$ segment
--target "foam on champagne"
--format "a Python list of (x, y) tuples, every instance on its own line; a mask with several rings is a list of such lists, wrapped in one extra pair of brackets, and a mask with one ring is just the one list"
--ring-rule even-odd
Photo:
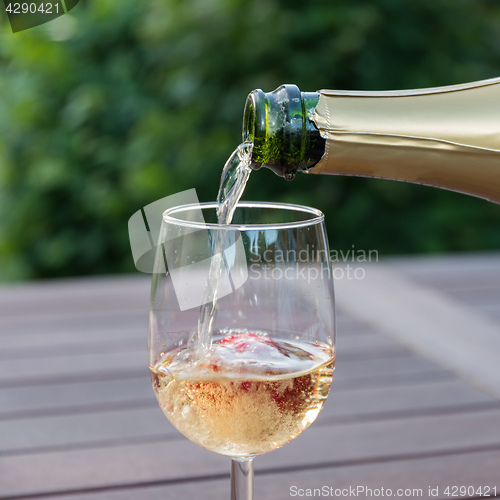
[(172, 376), (186, 380), (204, 380), (218, 378), (231, 378), (235, 379), (246, 378), (257, 379), (270, 377), (297, 376), (331, 360), (332, 355), (331, 349), (323, 346), (294, 341), (293, 343), (285, 340), (276, 341), (264, 334), (239, 330), (231, 330), (229, 335), (222, 337), (215, 337), (211, 348), (202, 359), (195, 357), (191, 349), (186, 349), (167, 354), (167, 365), (163, 366), (163, 362), (159, 361), (160, 370), (164, 369), (167, 376)]

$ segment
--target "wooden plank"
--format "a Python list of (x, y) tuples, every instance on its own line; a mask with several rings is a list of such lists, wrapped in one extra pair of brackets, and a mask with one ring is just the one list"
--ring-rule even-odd
[(131, 308), (148, 308), (151, 285), (150, 277), (138, 275), (132, 276), (98, 277), (42, 281), (23, 284), (5, 286), (0, 288), (0, 317), (30, 316), (30, 315), (79, 312), (83, 310), (90, 310), (99, 311), (109, 309), (121, 310)]
[(396, 257), (386, 258), (383, 262), (389, 264), (400, 272), (413, 278), (420, 283), (443, 290), (459, 288), (480, 288), (490, 286), (497, 287), (500, 280), (500, 252), (485, 253), (449, 254), (442, 256), (426, 256)]
[[(16, 327), (22, 326), (29, 330), (30, 323), (45, 323), (53, 319), (69, 318), (84, 319), (88, 316), (94, 317), (98, 315), (143, 314), (149, 310), (150, 276), (138, 275), (124, 276), (81, 278), (76, 279), (50, 280), (17, 285), (11, 285), (0, 287), (0, 334), (5, 327)], [(353, 319), (338, 313), (337, 322), (340, 327), (350, 328)]]
[[(86, 342), (87, 337), (89, 342), (95, 339), (104, 338), (107, 332), (119, 336), (121, 330), (126, 338), (146, 338), (149, 314), (147, 310), (136, 310), (131, 309), (124, 311), (106, 311), (97, 313), (89, 312), (48, 315), (29, 318), (0, 319), (0, 340), (2, 346), (23, 347), (26, 338), (26, 343), (32, 341), (39, 345), (44, 345), (43, 339), (47, 337), (49, 345), (57, 344), (59, 338), (65, 342)], [(338, 323), (337, 334), (339, 338), (358, 336), (365, 336), (373, 335), (373, 331), (356, 321)], [(40, 340), (35, 340), (38, 336)]]
[(494, 254), (494, 256), (487, 256), (476, 255), (461, 257), (451, 256), (447, 258), (423, 258), (411, 260), (388, 259), (388, 262), (404, 275), (418, 283), (441, 291), (450, 297), (477, 310), (496, 321), (500, 320), (500, 254)]
[[(144, 350), (147, 342), (147, 335), (144, 323), (141, 328), (131, 327), (123, 328), (85, 329), (81, 331), (63, 332), (44, 331), (19, 335), (14, 332), (10, 335), (3, 335), (1, 341), (0, 360), (18, 358), (25, 359), (34, 354), (38, 359), (42, 356), (64, 356), (70, 354), (93, 353), (97, 351), (112, 351), (115, 345), (117, 350)], [(338, 337), (337, 345), (344, 355), (351, 356), (364, 352), (384, 355), (393, 353), (395, 355), (407, 354), (407, 350), (395, 343), (378, 335), (371, 334), (367, 335), (342, 332)]]
[[(144, 336), (147, 329), (149, 314), (148, 309), (136, 309), (130, 308), (126, 310), (85, 311), (79, 312), (36, 315), (26, 317), (0, 318), (0, 338), (6, 337), (41, 334), (82, 335), (93, 330), (113, 330), (122, 329), (127, 330), (136, 329), (138, 336)], [(352, 335), (356, 334), (369, 335), (374, 333), (367, 327), (351, 319), (339, 320), (346, 317), (337, 315), (337, 333)]]
[(496, 318), (500, 312), (500, 287), (498, 288), (488, 288), (460, 290), (447, 290), (446, 293), (456, 299), (486, 314), (492, 315), (496, 320)]
[(10, 352), (14, 352), (15, 350), (24, 351), (25, 356), (29, 354), (39, 356), (41, 352), (53, 352), (56, 354), (60, 351), (80, 351), (81, 349), (93, 344), (98, 345), (111, 342), (134, 342), (138, 347), (140, 342), (145, 346), (147, 339), (147, 331), (143, 322), (142, 328), (133, 327), (113, 328), (101, 328), (83, 329), (80, 331), (38, 331), (31, 333), (18, 334), (14, 329), (10, 334), (4, 333), (1, 338), (0, 359), (8, 357)]
[(409, 454), (452, 451), (473, 447), (500, 445), (500, 410), (492, 410), (462, 414), (421, 416), (399, 420), (362, 422), (334, 426), (319, 426), (309, 429), (307, 433), (299, 437), (284, 448), (274, 452), (274, 457), (267, 455), (262, 456), (260, 462), (262, 467), (273, 467), (273, 463), (294, 464), (304, 463), (309, 465), (329, 461), (340, 461), (364, 459), (375, 457), (382, 459), (386, 455)]
[(62, 342), (58, 344), (50, 345), (39, 345), (28, 343), (22, 347), (0, 349), (0, 362), (7, 360), (21, 360), (22, 364), (32, 359), (34, 354), (37, 361), (47, 356), (48, 358), (72, 356), (76, 354), (81, 355), (89, 355), (126, 352), (144, 353), (146, 349), (146, 338), (124, 338), (121, 336), (117, 339), (107, 339), (106, 337), (99, 341), (93, 342), (82, 342), (77, 339), (72, 342)]
[[(42, 386), (38, 387), (32, 386), (0, 390), (0, 419), (36, 419), (42, 416), (58, 416), (116, 410), (131, 407), (156, 407), (156, 402), (149, 378), (141, 377), (124, 380), (113, 380)], [(351, 418), (362, 415), (377, 415), (385, 412), (433, 410), (462, 407), (466, 408), (481, 407), (485, 403), (490, 403), (496, 400), (458, 380), (453, 378), (440, 381), (422, 382), (413, 385), (391, 386), (374, 386), (343, 389), (334, 379), (330, 396), (320, 417), (327, 416), (343, 417), (347, 416)], [(31, 421), (25, 425), (32, 425)]]
[(356, 281), (342, 280), (337, 284), (337, 302), (340, 308), (354, 316), (372, 325), (376, 330), (421, 355), (495, 396), (500, 398), (500, 368), (498, 361), (500, 354), (500, 326), (490, 318), (464, 305), (441, 292), (419, 285), (387, 266), (379, 264), (367, 266), (365, 279)]
[(461, 408), (465, 410), (485, 407), (489, 404), (498, 405), (500, 402), (490, 396), (480, 392), (457, 379), (452, 379), (406, 386), (378, 387), (364, 388), (346, 391), (338, 390), (334, 383), (324, 408), (317, 421), (337, 424), (356, 420), (354, 419), (409, 417), (424, 414), (430, 415), (444, 411), (457, 411)]
[[(84, 321), (89, 317), (130, 314), (146, 314), (149, 308), (150, 278), (139, 275), (130, 277), (114, 277), (68, 280), (56, 280), (0, 287), (0, 335), (5, 329), (14, 328), (19, 328), (23, 331), (29, 331), (32, 323), (44, 325), (54, 319), (58, 324), (63, 320), (69, 320), (71, 326), (72, 318), (75, 322)], [(339, 314), (337, 318), (337, 322), (341, 328), (349, 328), (353, 322), (349, 317)]]
[(353, 387), (357, 386), (372, 387), (381, 384), (391, 384), (399, 381), (403, 383), (416, 383), (420, 380), (425, 380), (427, 375), (446, 378), (452, 376), (440, 368), (433, 364), (416, 356), (400, 357), (391, 357), (379, 359), (343, 360), (340, 354), (336, 366), (335, 383), (342, 387)]
[[(479, 413), (411, 418), (400, 420), (354, 423), (347, 425), (315, 426), (282, 449), (260, 457), (256, 463), (257, 470), (266, 470), (280, 468), (315, 468), (325, 464), (348, 465), (355, 461), (361, 463), (414, 458), (439, 454), (456, 454), (468, 452), (500, 450), (500, 410), (492, 410)], [(5, 457), (0, 458), (0, 484), (4, 496), (130, 484), (147, 481), (188, 479), (197, 476), (220, 474), (227, 472), (227, 459), (211, 453), (187, 441), (179, 441), (132, 445)]]
[[(130, 345), (111, 342), (107, 344), (103, 343), (97, 345), (91, 344), (94, 354), (104, 354), (100, 351), (125, 352), (136, 353), (143, 363), (141, 367), (144, 377), (136, 378), (128, 377), (124, 383), (117, 380), (110, 380), (79, 382), (74, 376), (79, 374), (75, 371), (75, 364), (70, 362), (71, 372), (67, 374), (73, 377), (71, 383), (65, 383), (65, 371), (60, 374), (59, 384), (53, 385), (54, 380), (49, 379), (46, 386), (43, 385), (44, 380), (36, 374), (22, 383), (23, 379), (4, 380), (4, 389), (0, 388), (0, 419), (10, 414), (18, 415), (20, 411), (39, 411), (44, 409), (65, 408), (66, 412), (70, 407), (81, 408), (83, 399), (90, 406), (114, 402), (133, 401), (134, 399), (143, 400), (145, 392), (149, 394), (150, 384), (145, 369), (145, 349), (135, 350), (135, 344)], [(350, 349), (344, 346), (340, 360), (341, 365), (369, 358), (382, 360), (382, 367), (387, 363), (383, 359), (392, 352), (384, 350), (386, 344), (381, 342), (380, 350), (374, 349), (377, 345), (376, 339), (382, 339), (378, 336), (370, 336), (367, 343), (360, 343), (359, 338), (352, 344)], [(334, 387), (338, 388), (338, 379), (342, 383), (343, 375), (336, 375)], [(364, 346), (370, 347), (370, 351), (367, 355), (363, 356)], [(359, 377), (358, 363), (352, 371)], [(9, 353), (11, 358), (9, 368), (16, 357)], [(37, 348), (37, 357), (40, 361), (40, 350)], [(83, 350), (83, 354), (88, 355), (90, 350)], [(0, 352), (0, 357), (5, 354), (5, 350)], [(18, 353), (24, 355), (27, 353), (23, 350)], [(53, 368), (53, 360), (49, 359)], [(9, 388), (9, 382), (14, 386)], [(122, 371), (127, 367), (121, 366)], [(31, 387), (30, 380), (35, 386)], [(411, 367), (405, 363), (406, 368)], [(76, 354), (71, 350), (71, 355)], [(18, 358), (24, 360), (24, 356)]]
[[(139, 391), (135, 399), (117, 399), (113, 389), (123, 392), (116, 382), (108, 382), (99, 392), (100, 399), (89, 400), (76, 389), (72, 395), (66, 391), (66, 396), (73, 396), (69, 404), (64, 401), (60, 402), (59, 411), (47, 412), (34, 411), (14, 414), (8, 419), (8, 412), (0, 422), (0, 435), (5, 436), (0, 443), (0, 454), (29, 453), (52, 449), (85, 447), (101, 443), (118, 444), (131, 439), (137, 442), (150, 440), (155, 437), (159, 439), (182, 439), (181, 435), (171, 426), (158, 407), (151, 387), (130, 386), (130, 391)], [(377, 388), (366, 390), (335, 392), (335, 385), (315, 425), (341, 425), (354, 422), (387, 419), (397, 419), (457, 412), (476, 411), (494, 406), (500, 409), (500, 403), (456, 380), (446, 382), (405, 387)], [(95, 384), (86, 384), (95, 390)]]
[(153, 438), (162, 439), (171, 436), (179, 437), (178, 433), (168, 421), (158, 406), (145, 408), (129, 408), (125, 410), (105, 411), (97, 413), (84, 413), (80, 415), (41, 417), (34, 419), (9, 420), (0, 422), (0, 434), (2, 438), (0, 445), (0, 456), (26, 449), (32, 450), (43, 449), (77, 448), (83, 446), (97, 446), (119, 444), (124, 441), (134, 438), (136, 442), (147, 441)]
[(90, 354), (74, 354), (65, 356), (43, 357), (39, 359), (28, 360), (22, 364), (18, 359), (10, 360), (2, 360), (0, 364), (0, 387), (33, 383), (39, 383), (45, 379), (57, 377), (62, 379), (66, 376), (76, 379), (80, 376), (90, 375), (94, 377), (98, 374), (118, 373), (130, 370), (140, 371), (147, 374), (147, 359), (146, 350), (141, 351), (100, 353)]
[(403, 348), (398, 344), (391, 340), (372, 332), (368, 335), (362, 335), (360, 334), (354, 335), (344, 332), (339, 332), (337, 340), (337, 352), (341, 355), (351, 350), (358, 350), (370, 353), (374, 350), (380, 350), (384, 349), (401, 352), (407, 352), (407, 350)]
[(495, 320), (498, 322), (500, 319), (500, 308), (496, 307), (483, 307), (480, 309), (482, 309), (484, 313), (489, 315)]
[(127, 310), (119, 311), (108, 310), (100, 312), (86, 312), (76, 313), (36, 315), (30, 317), (0, 318), (0, 336), (5, 336), (44, 333), (59, 333), (79, 335), (85, 335), (86, 332), (94, 330), (113, 329), (129, 329), (136, 328), (139, 333), (144, 335), (147, 330), (148, 320), (148, 311), (144, 309), (131, 309)]
[(355, 334), (368, 335), (372, 335), (374, 334), (373, 330), (366, 325), (351, 317), (336, 309), (336, 325), (337, 335), (344, 335), (346, 334), (351, 335)]
[[(256, 475), (256, 498), (266, 498), (275, 500), (290, 499), (290, 493), (299, 489), (315, 489), (326, 485), (330, 494), (330, 487), (334, 489), (332, 497), (335, 498), (335, 489), (364, 487), (356, 498), (373, 498), (376, 494), (370, 494), (368, 489), (391, 489), (396, 497), (398, 489), (412, 490), (408, 496), (415, 498), (439, 498), (449, 500), (450, 496), (445, 495), (446, 486), (474, 486), (475, 490), (483, 485), (497, 486), (497, 492), (500, 492), (500, 452), (469, 453), (409, 460), (402, 459), (386, 462), (338, 467), (327, 467), (289, 473)], [(438, 497), (429, 496), (429, 486), (433, 489), (437, 488)], [(169, 499), (176, 498), (175, 494), (166, 493)], [(412, 491), (422, 489), (421, 497), (419, 491)], [(495, 491), (490, 490), (492, 496)]]
[(117, 380), (106, 380), (39, 386), (30, 386), (0, 389), (0, 420), (26, 418), (37, 419), (42, 416), (65, 415), (73, 415), (82, 412), (88, 413), (118, 408), (149, 405), (153, 406), (157, 405), (149, 377), (145, 375), (141, 377)]
[[(139, 348), (144, 348), (147, 340), (147, 330), (146, 325), (142, 323), (141, 328), (127, 326), (122, 328), (96, 328), (73, 331), (55, 332), (48, 330), (26, 332), (22, 335), (13, 329), (9, 333), (5, 332), (2, 336), (0, 352), (0, 359), (10, 358), (13, 354), (17, 355), (16, 351), (24, 357), (34, 352), (30, 349), (36, 349), (36, 357), (47, 353), (62, 354), (77, 351), (82, 353), (82, 349), (92, 349), (92, 344), (97, 348), (103, 348), (103, 344), (126, 342), (130, 345), (135, 345)], [(379, 335), (375, 335), (366, 327), (360, 325), (356, 330), (352, 329), (347, 331), (340, 329), (338, 336), (339, 345), (342, 351), (359, 348), (371, 351), (384, 349), (401, 352), (405, 351), (399, 345)]]
[[(497, 473), (500, 468), (500, 452), (484, 452), (411, 460), (399, 460), (381, 463), (319, 468), (319, 470), (297, 470), (274, 473), (270, 470), (257, 473), (255, 479), (255, 498), (261, 500), (288, 500), (292, 497), (291, 493), (301, 493), (305, 496), (307, 492), (298, 490), (312, 490), (326, 486), (324, 498), (336, 498), (335, 489), (353, 489), (357, 492), (358, 485), (365, 489), (355, 496), (360, 499), (373, 498), (368, 489), (391, 489), (395, 497), (398, 489), (422, 490), (422, 495), (417, 491), (411, 491), (411, 497), (449, 500), (450, 496), (444, 495), (447, 485), (472, 486), (476, 489), (485, 485), (496, 485), (499, 492), (500, 486)], [(63, 495), (59, 500), (151, 500), (155, 499), (182, 500), (193, 498), (204, 500), (217, 500), (229, 498), (229, 475), (226, 477), (209, 480), (193, 480), (181, 483), (153, 484), (129, 488), (118, 487), (103, 491), (94, 491)], [(438, 496), (429, 496), (429, 487), (437, 490)], [(257, 456), (256, 463), (260, 460)]]
[[(145, 349), (140, 351), (110, 352), (106, 353), (86, 354), (75, 353), (65, 356), (43, 357), (26, 364), (24, 370), (20, 371), (20, 363), (18, 359), (0, 361), (0, 388), (19, 387), (31, 385), (58, 384), (70, 381), (77, 382), (88, 380), (116, 378), (120, 376), (130, 377), (138, 374), (147, 373), (147, 357)], [(382, 383), (404, 377), (417, 380), (422, 376), (432, 375), (441, 376), (449, 376), (440, 368), (429, 362), (411, 355), (394, 357), (390, 356), (370, 359), (343, 359), (339, 356), (337, 367), (342, 367), (337, 370), (336, 380), (356, 385), (367, 383)]]
[(498, 306), (500, 299), (500, 286), (495, 287), (485, 287), (469, 289), (471, 288), (465, 288), (447, 290), (447, 293), (457, 299), (466, 302), (472, 306), (493, 305)]
[[(37, 333), (26, 337), (27, 342), (23, 343), (23, 337), (9, 337), (8, 347), (0, 350), (0, 386), (7, 387), (12, 383), (18, 386), (36, 381), (39, 386), (45, 378), (71, 376), (72, 380), (78, 380), (78, 376), (84, 376), (90, 373), (107, 373), (118, 370), (146, 368), (146, 337), (145, 332), (138, 338), (133, 328), (124, 330), (119, 329), (105, 330), (79, 335), (72, 333)], [(366, 359), (368, 356), (377, 366), (376, 360), (395, 356), (402, 357), (412, 357), (411, 353), (398, 345), (378, 335), (354, 335), (346, 334), (339, 337), (339, 362), (347, 362)], [(36, 364), (30, 365), (30, 370), (19, 372), (19, 360), (28, 361), (33, 354), (36, 356)], [(404, 370), (408, 372), (415, 363), (413, 359)], [(13, 371), (18, 371), (16, 379), (12, 379)], [(364, 369), (372, 369), (369, 364), (363, 364)], [(403, 360), (398, 366), (407, 365)], [(48, 342), (44, 346), (44, 338)], [(434, 369), (427, 365), (430, 370)]]

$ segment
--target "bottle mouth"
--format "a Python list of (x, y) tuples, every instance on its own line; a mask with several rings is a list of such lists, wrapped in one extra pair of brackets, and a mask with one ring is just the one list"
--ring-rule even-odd
[(309, 122), (308, 112), (311, 106), (316, 106), (318, 98), (317, 94), (307, 93), (302, 93), (295, 84), (282, 85), (272, 92), (266, 93), (259, 89), (252, 91), (248, 96), (245, 104), (243, 120), (243, 141), (253, 143), (252, 155), (250, 167), (256, 171), (263, 166), (273, 170), (276, 174), (290, 181), (294, 178), (297, 171), (310, 168), (319, 161), (323, 151), (315, 151), (311, 155), (312, 147), (317, 148), (316, 144), (311, 141), (312, 135), (315, 131), (319, 138), (319, 133), (314, 125)]
[(301, 90), (295, 85), (291, 84), (280, 85), (274, 92), (265, 93), (259, 89), (252, 91), (247, 98), (245, 106), (243, 122), (243, 140), (253, 142), (251, 169), (257, 170), (263, 166), (271, 169), (278, 175), (290, 180), (294, 178), (304, 147), (304, 113)]
[[(266, 127), (265, 118), (265, 101), (266, 97), (264, 92), (260, 89), (256, 89), (249, 94), (246, 100), (243, 119), (243, 142), (253, 142), (256, 135), (265, 138), (265, 131)], [(256, 124), (258, 119), (260, 123)]]

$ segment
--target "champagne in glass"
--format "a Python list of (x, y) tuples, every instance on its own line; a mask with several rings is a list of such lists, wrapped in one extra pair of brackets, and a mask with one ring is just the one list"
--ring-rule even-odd
[[(233, 457), (251, 457), (271, 451), (282, 446), (297, 436), (314, 421), (322, 408), (332, 380), (334, 365), (334, 354), (331, 348), (273, 339), (256, 333), (230, 331), (229, 335), (214, 342), (208, 356), (201, 363), (189, 363), (189, 351), (183, 350), (169, 354), (166, 360), (158, 363), (151, 370), (153, 386), (161, 408), (173, 425), (192, 441), (211, 451)], [(251, 365), (247, 365), (248, 351), (256, 353)]]

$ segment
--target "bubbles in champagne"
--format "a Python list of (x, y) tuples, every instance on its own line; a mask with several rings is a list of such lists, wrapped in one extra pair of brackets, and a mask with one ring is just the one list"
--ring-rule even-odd
[(206, 358), (200, 360), (189, 348), (168, 354), (167, 358), (159, 360), (151, 370), (154, 389), (161, 408), (175, 427), (192, 441), (214, 452), (235, 457), (250, 457), (271, 451), (282, 446), (297, 436), (314, 421), (321, 409), (328, 394), (334, 367), (334, 352), (330, 346), (273, 339), (255, 332), (233, 332), (215, 340)]

